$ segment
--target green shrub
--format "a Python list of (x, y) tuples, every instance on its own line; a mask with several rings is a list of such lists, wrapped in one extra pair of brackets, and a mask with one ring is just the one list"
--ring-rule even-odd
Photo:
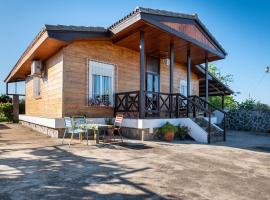
[(161, 129), (159, 129), (162, 134), (165, 134), (167, 132), (174, 132), (174, 134), (177, 130), (177, 128), (175, 126), (168, 122), (167, 122), (161, 127), (159, 128)]
[(177, 136), (181, 138), (186, 138), (184, 137), (190, 133), (190, 128), (186, 126), (183, 126), (179, 124), (177, 132)]
[(11, 103), (0, 103), (0, 115), (1, 121), (12, 121), (13, 119), (13, 107)]

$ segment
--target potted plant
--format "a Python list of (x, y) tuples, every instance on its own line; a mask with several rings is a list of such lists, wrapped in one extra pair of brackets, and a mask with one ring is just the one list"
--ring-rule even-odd
[(189, 127), (180, 125), (178, 127), (178, 133), (181, 140), (184, 140), (187, 134), (189, 134), (190, 130)]
[(163, 135), (165, 140), (169, 142), (171, 142), (174, 138), (175, 133), (177, 129), (176, 127), (168, 122), (166, 122), (160, 129), (161, 134)]

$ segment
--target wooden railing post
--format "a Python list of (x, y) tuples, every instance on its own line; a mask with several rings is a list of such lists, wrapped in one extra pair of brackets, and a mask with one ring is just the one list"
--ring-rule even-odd
[(115, 94), (114, 97), (114, 117), (116, 116), (117, 108), (117, 104), (118, 106), (117, 101), (117, 95), (119, 94)]
[(176, 118), (179, 118), (179, 96), (180, 95), (176, 94), (176, 106), (175, 107), (176, 111), (175, 115), (176, 113)]
[(227, 118), (226, 114), (224, 114), (224, 118), (223, 129), (223, 140), (226, 141), (226, 125), (227, 121), (226, 123), (227, 119)]
[(15, 94), (14, 94), (12, 99), (13, 107), (13, 122), (17, 123), (19, 120), (19, 96)]
[(209, 116), (208, 119), (208, 138), (207, 136), (208, 144), (212, 143), (211, 142), (211, 115), (209, 112), (208, 115)]
[(125, 97), (125, 112), (128, 112), (129, 111), (128, 106), (128, 98), (129, 94), (125, 94), (124, 99)]

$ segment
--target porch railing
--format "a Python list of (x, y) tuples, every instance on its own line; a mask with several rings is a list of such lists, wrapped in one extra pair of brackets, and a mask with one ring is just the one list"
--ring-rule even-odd
[[(188, 98), (178, 93), (170, 94), (171, 93), (153, 92), (148, 92), (144, 91), (145, 99), (145, 108), (144, 112), (145, 114), (145, 118), (181, 118), (186, 117), (195, 118), (199, 116), (207, 117), (208, 124), (207, 127), (208, 137), (208, 141), (210, 144), (211, 130), (211, 119), (213, 112), (213, 110), (217, 110), (224, 114), (224, 121), (223, 125), (224, 135), (224, 141), (226, 137), (226, 113), (222, 110), (213, 106), (213, 105), (201, 98), (197, 96), (191, 96)], [(115, 114), (120, 113), (124, 114), (126, 118), (139, 118), (139, 103), (140, 95), (139, 91), (131, 91), (129, 92), (123, 92), (115, 94)]]

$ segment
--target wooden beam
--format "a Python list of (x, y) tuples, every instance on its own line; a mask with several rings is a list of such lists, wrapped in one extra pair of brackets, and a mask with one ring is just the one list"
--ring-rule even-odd
[(222, 110), (224, 110), (224, 95), (222, 95)]
[(139, 118), (143, 119), (144, 117), (145, 119), (145, 96), (144, 92), (145, 86), (145, 49), (144, 32), (142, 31), (140, 31), (140, 91), (139, 112)]

